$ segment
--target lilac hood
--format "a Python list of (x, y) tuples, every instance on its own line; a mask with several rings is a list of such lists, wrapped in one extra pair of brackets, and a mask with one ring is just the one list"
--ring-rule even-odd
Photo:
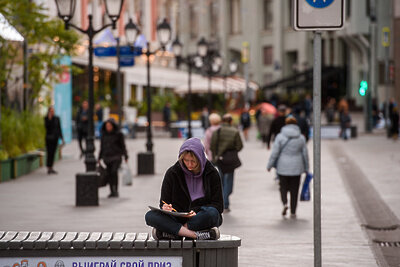
[(181, 167), (184, 172), (186, 181), (188, 188), (192, 201), (201, 197), (204, 197), (203, 181), (202, 177), (205, 167), (207, 161), (205, 153), (204, 147), (200, 139), (196, 138), (191, 138), (186, 140), (181, 147), (179, 152), (179, 156), (185, 151), (192, 151), (196, 156), (199, 161), (201, 168), (200, 173), (196, 174), (193, 173), (186, 168), (182, 161), (179, 161)]

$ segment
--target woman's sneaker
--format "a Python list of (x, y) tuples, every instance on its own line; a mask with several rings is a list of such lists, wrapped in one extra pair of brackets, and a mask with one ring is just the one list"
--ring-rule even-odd
[(199, 240), (218, 240), (220, 237), (220, 232), (218, 228), (216, 227), (214, 227), (209, 230), (201, 231), (197, 231), (195, 232), (197, 237), (196, 239)]
[(161, 231), (155, 228), (153, 228), (152, 233), (152, 237), (156, 240), (181, 240), (182, 238), (180, 236), (164, 232)]

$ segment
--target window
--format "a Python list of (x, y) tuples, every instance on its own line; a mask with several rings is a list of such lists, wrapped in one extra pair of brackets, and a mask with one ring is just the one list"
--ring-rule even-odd
[(240, 0), (230, 0), (229, 10), (230, 12), (230, 25), (231, 29), (230, 30), (231, 34), (237, 34), (241, 32), (241, 13)]
[(263, 29), (266, 30), (271, 30), (273, 25), (272, 26), (273, 18), (273, 1), (271, 0), (264, 0), (263, 3)]
[(197, 6), (196, 8), (195, 4), (189, 4), (189, 8), (190, 24), (190, 38), (192, 39), (196, 39), (198, 38), (199, 26), (198, 17)]
[(272, 65), (273, 61), (273, 56), (272, 52), (273, 50), (272, 46), (267, 46), (263, 47), (263, 61), (264, 65), (268, 66), (271, 65)]
[(218, 22), (219, 13), (218, 15), (219, 7), (217, 1), (213, 0), (212, 0), (209, 5), (210, 21), (210, 31), (211, 37), (217, 37), (219, 28), (219, 20)]

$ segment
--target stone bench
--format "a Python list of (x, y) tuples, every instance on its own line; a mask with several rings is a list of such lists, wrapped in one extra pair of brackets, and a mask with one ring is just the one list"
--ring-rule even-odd
[(150, 267), (164, 267), (175, 266), (200, 267), (222, 266), (231, 267), (238, 266), (238, 248), (241, 244), (241, 240), (237, 237), (229, 235), (221, 235), (219, 240), (194, 241), (190, 240), (154, 240), (148, 233), (100, 232), (32, 232), (0, 231), (0, 266), (25, 267), (137, 267), (141, 266)]

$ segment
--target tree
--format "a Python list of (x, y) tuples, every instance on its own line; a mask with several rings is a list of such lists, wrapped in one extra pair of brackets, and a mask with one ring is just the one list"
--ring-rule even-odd
[[(64, 24), (59, 18), (51, 18), (45, 15), (45, 9), (42, 5), (38, 5), (28, 0), (0, 0), (0, 11), (4, 16), (24, 37), (28, 44), (28, 84), (25, 85), (28, 94), (26, 108), (31, 110), (41, 91), (46, 88), (51, 91), (54, 83), (59, 79), (59, 75), (66, 69), (57, 62), (65, 55), (73, 55), (75, 47), (79, 39), (79, 35), (73, 31), (68, 31), (64, 29)], [(0, 86), (2, 91), (1, 95), (5, 95), (6, 90), (16, 66), (23, 66), (23, 54), (22, 44), (8, 41), (0, 38)]]

